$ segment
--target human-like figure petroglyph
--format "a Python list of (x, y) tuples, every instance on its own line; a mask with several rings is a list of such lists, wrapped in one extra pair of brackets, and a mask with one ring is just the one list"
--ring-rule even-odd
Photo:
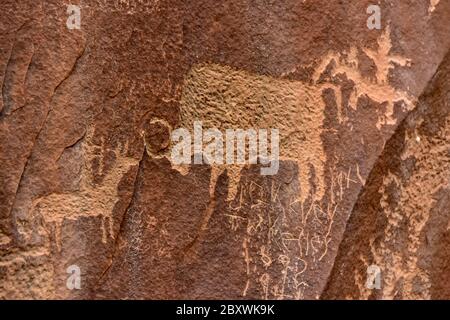
[[(378, 40), (378, 46), (377, 50), (363, 48), (364, 53), (373, 61), (377, 69), (376, 78), (372, 79), (363, 76), (358, 68), (358, 53), (357, 48), (352, 47), (349, 52), (343, 54), (331, 52), (322, 60), (314, 75), (314, 80), (317, 82), (325, 69), (331, 65), (331, 74), (334, 76), (340, 74), (344, 75), (354, 82), (354, 89), (350, 98), (349, 104), (352, 108), (356, 109), (358, 98), (366, 95), (378, 103), (387, 103), (387, 113), (380, 118), (377, 124), (378, 130), (384, 125), (393, 125), (397, 123), (393, 113), (394, 102), (403, 102), (403, 108), (409, 111), (414, 108), (415, 100), (410, 94), (394, 87), (389, 82), (389, 72), (396, 66), (401, 66), (406, 67), (411, 65), (411, 60), (397, 55), (391, 55), (392, 44), (390, 36), (390, 29), (388, 26), (385, 31)], [(339, 95), (337, 103), (339, 110), (343, 109)], [(339, 112), (340, 121), (344, 120), (341, 116), (342, 112)]]

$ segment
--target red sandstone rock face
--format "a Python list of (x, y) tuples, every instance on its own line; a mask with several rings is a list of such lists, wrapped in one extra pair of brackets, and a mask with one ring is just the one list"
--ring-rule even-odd
[[(367, 29), (369, 0), (350, 4), (333, 1), (163, 1), (73, 1), (80, 9), (81, 29), (68, 29), (66, 1), (3, 1), (0, 16), (0, 72), (2, 98), (0, 104), (0, 298), (163, 299), (224, 299), (449, 298), (449, 192), (450, 162), (449, 123), (450, 3), (446, 1), (385, 1), (380, 4), (381, 29)], [(170, 133), (181, 127), (191, 130), (195, 121), (202, 121), (205, 127), (219, 129), (278, 128), (280, 135), (280, 165), (277, 175), (261, 176), (260, 165), (176, 165), (171, 157)], [(366, 288), (368, 266), (377, 265), (381, 272), (381, 289)], [(68, 284), (70, 266), (80, 268), (81, 288), (72, 290)]]

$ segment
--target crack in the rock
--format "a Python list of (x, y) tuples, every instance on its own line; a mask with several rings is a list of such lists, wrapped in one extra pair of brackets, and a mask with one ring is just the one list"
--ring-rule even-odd
[[(10, 64), (11, 60), (14, 50), (15, 44), (16, 46), (16, 41), (14, 41), (11, 47), (10, 53), (7, 62), (5, 66), (5, 74), (4, 72), (2, 87), (1, 85), (2, 90), (1, 95), (2, 93), (2, 107), (0, 110), (0, 120), (6, 117), (9, 110), (9, 108), (7, 108), (6, 90), (5, 85), (6, 87), (6, 78), (8, 73), (9, 75), (10, 71)], [(29, 21), (27, 20), (13, 33), (18, 34)], [(31, 61), (32, 57), (29, 64), (28, 62), (27, 70), (27, 74)], [(35, 50), (33, 45), (33, 49), (32, 58), (34, 55)]]
[[(3, 109), (4, 113), (3, 118), (4, 118), (8, 117), (12, 115), (17, 111), (21, 110), (22, 109), (26, 106), (26, 101), (24, 101), (24, 103), (20, 106), (15, 109), (10, 111), (10, 108), (6, 109), (6, 108)], [(33, 46), (33, 52), (29, 62), (27, 66), (26, 75), (24, 81), (22, 85), (22, 88), (25, 89), (25, 85), (28, 81), (28, 77), (31, 64), (33, 59), (35, 55), (35, 51)], [(5, 113), (9, 111), (11, 112), (7, 113)], [(0, 117), (1, 119), (1, 114)]]
[[(86, 49), (85, 45), (82, 51), (75, 60), (72, 67), (68, 73), (58, 84), (55, 88), (50, 98), (49, 106), (39, 129), (32, 143), (32, 146), (29, 153), (18, 182), (14, 196), (13, 202), (8, 215), (12, 219), (12, 223), (15, 225), (16, 221), (15, 217), (11, 217), (11, 214), (15, 206), (17, 195), (19, 191), (27, 168), (30, 160), (35, 150), (36, 143), (40, 136), (43, 129), (44, 129), (49, 115), (52, 110), (52, 105), (53, 99), (56, 93), (59, 88), (69, 77), (76, 68), (78, 63), (80, 59), (84, 54)], [(20, 241), (19, 233), (15, 228), (15, 235), (14, 239), (16, 246)]]
[(61, 152), (60, 154), (55, 161), (56, 162), (58, 162), (63, 154), (67, 151), (67, 150), (72, 148), (83, 140), (86, 136), (87, 130), (85, 129), (80, 137), (76, 139), (76, 141), (69, 145), (65, 147), (64, 148)]
[(146, 151), (144, 147), (140, 161), (136, 170), (136, 174), (134, 178), (133, 186), (133, 190), (128, 204), (123, 213), (122, 217), (120, 221), (119, 228), (115, 237), (113, 246), (112, 251), (112, 256), (110, 262), (103, 272), (100, 274), (99, 278), (94, 286), (94, 295), (99, 286), (106, 275), (112, 266), (114, 261), (117, 257), (117, 253), (118, 249), (120, 235), (122, 234), (125, 223), (125, 219), (129, 210), (134, 203), (136, 196), (136, 192), (138, 185), (139, 176), (142, 169), (142, 165), (144, 160), (146, 156)]
[[(73, 64), (72, 67), (66, 75), (58, 84), (53, 91), (52, 96), (51, 94), (51, 99), (50, 106), (53, 99), (61, 85), (69, 78), (77, 67), (80, 59), (83, 57), (86, 51), (86, 46), (87, 48), (86, 44), (83, 48), (82, 52), (78, 55)], [(50, 109), (48, 113), (52, 110), (53, 109)]]
[[(205, 213), (203, 217), (199, 228), (196, 235), (192, 241), (183, 249), (184, 255), (188, 257), (196, 253), (196, 247), (200, 242), (204, 236), (208, 226), (210, 220), (214, 212), (216, 205), (217, 200), (216, 197), (216, 190), (218, 182), (219, 175), (213, 183), (214, 183), (213, 189), (210, 196), (209, 202), (205, 210)], [(213, 173), (211, 171), (211, 176)]]
[(6, 83), (6, 79), (8, 72), (10, 62), (12, 55), (12, 54), (14, 47), (14, 43), (13, 46), (11, 48), (9, 56), (7, 62), (5, 66), (5, 70), (2, 83), (2, 107), (0, 110), (0, 118), (1, 120), (4, 116), (4, 115), (6, 108), (7, 103), (6, 102), (6, 91), (5, 87)]

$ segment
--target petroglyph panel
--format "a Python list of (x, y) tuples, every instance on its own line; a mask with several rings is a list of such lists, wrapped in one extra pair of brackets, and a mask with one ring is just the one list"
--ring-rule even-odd
[[(437, 106), (448, 107), (448, 83), (437, 79), (448, 70), (437, 71), (450, 47), (450, 2), (435, 0), (382, 1), (376, 5), (381, 17), (379, 28), (368, 28), (368, 8), (374, 1), (316, 1), (108, 0), (73, 1), (82, 14), (79, 28), (68, 28), (68, 3), (57, 1), (3, 0), (0, 20), (0, 298), (111, 299), (189, 299), (450, 298), (448, 269), (450, 252), (448, 193), (448, 117), (434, 112)], [(170, 132), (183, 126), (191, 132), (195, 121), (201, 121), (204, 129), (279, 129), (281, 157), (277, 175), (260, 175), (261, 164), (208, 165), (204, 164), (175, 165), (171, 160)], [(367, 289), (367, 266), (374, 264), (381, 269), (381, 290)], [(68, 266), (77, 266), (81, 272), (81, 290), (71, 290), (66, 285)], [(404, 127), (401, 122), (414, 114), (416, 125)], [(435, 83), (422, 94), (429, 82)]]

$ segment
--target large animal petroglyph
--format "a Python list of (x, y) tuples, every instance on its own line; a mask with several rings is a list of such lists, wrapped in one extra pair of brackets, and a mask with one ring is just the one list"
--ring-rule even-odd
[[(311, 190), (310, 179), (314, 170), (316, 192), (313, 196), (315, 200), (321, 200), (325, 193), (324, 178), (325, 154), (321, 137), (323, 127), (325, 103), (322, 97), (323, 90), (329, 88), (334, 90), (339, 111), (338, 116), (340, 124), (346, 121), (342, 111), (342, 99), (339, 85), (321, 80), (321, 76), (325, 71), (331, 72), (331, 76), (343, 75), (355, 84), (349, 103), (352, 108), (356, 109), (358, 99), (366, 95), (376, 102), (387, 104), (386, 113), (380, 116), (377, 123), (379, 129), (386, 125), (395, 125), (394, 102), (402, 102), (405, 110), (411, 110), (414, 106), (414, 100), (408, 93), (393, 87), (389, 82), (389, 72), (397, 66), (407, 66), (412, 62), (408, 59), (390, 54), (392, 46), (389, 27), (378, 39), (378, 46), (376, 50), (352, 47), (348, 52), (337, 53), (331, 52), (321, 59), (313, 76), (313, 84), (258, 75), (215, 64), (203, 64), (194, 66), (186, 77), (181, 103), (180, 127), (192, 130), (194, 121), (202, 121), (205, 128), (217, 128), (223, 132), (227, 129), (276, 128), (280, 130), (280, 160), (288, 160), (296, 162), (299, 166), (300, 200), (304, 202)], [(358, 51), (363, 51), (374, 63), (377, 70), (375, 79), (362, 76), (358, 66)], [(228, 171), (231, 176), (229, 198), (233, 199), (236, 194), (236, 185), (241, 167), (235, 166)], [(216, 166), (216, 170), (222, 170), (223, 166)]]

